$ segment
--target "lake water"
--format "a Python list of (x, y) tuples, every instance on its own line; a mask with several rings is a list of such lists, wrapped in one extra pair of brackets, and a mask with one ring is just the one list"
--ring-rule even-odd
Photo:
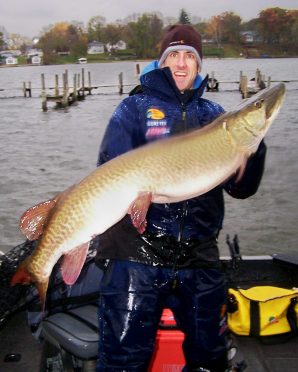
[[(40, 201), (45, 200), (81, 179), (95, 167), (99, 144), (110, 116), (118, 104), (126, 95), (118, 95), (118, 73), (123, 72), (126, 93), (137, 83), (136, 62), (116, 62), (84, 65), (85, 75), (90, 71), (93, 86), (99, 87), (83, 101), (64, 110), (58, 110), (50, 103), (48, 112), (41, 112), (41, 74), (44, 73), (47, 87), (54, 87), (54, 74), (59, 74), (61, 80), (62, 74), (67, 68), (71, 85), (73, 73), (81, 73), (82, 65), (18, 67), (0, 68), (0, 75), (0, 236), (0, 250), (5, 252), (24, 241), (18, 227), (19, 218), (26, 209)], [(246, 200), (236, 200), (226, 195), (226, 214), (223, 230), (220, 237), (220, 247), (222, 255), (228, 252), (225, 242), (226, 234), (233, 235), (238, 233), (242, 254), (265, 254), (296, 251), (296, 243), (298, 212), (298, 168), (297, 164), (298, 134), (298, 68), (298, 59), (228, 59), (224, 60), (210, 59), (204, 61), (203, 73), (214, 73), (220, 84), (220, 92), (205, 93), (205, 97), (218, 102), (228, 110), (241, 101), (237, 82), (241, 71), (250, 78), (254, 77), (257, 67), (266, 77), (270, 76), (273, 84), (277, 81), (291, 81), (286, 84), (287, 91), (286, 100), (279, 115), (268, 134), (266, 140), (268, 151), (264, 176), (258, 194)], [(33, 98), (23, 98), (21, 89), (24, 81), (31, 82), (33, 90)], [(139, 62), (141, 68), (147, 63)]]

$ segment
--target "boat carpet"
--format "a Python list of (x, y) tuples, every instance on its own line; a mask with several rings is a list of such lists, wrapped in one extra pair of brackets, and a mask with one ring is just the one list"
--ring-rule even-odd
[[(26, 322), (26, 315), (23, 311), (14, 315), (0, 331), (0, 372), (43, 372), (40, 368), (42, 357), (42, 344), (33, 337)], [(240, 362), (244, 359), (247, 365), (245, 372), (278, 372), (282, 371), (293, 372), (297, 372), (298, 358), (298, 336), (284, 343), (273, 345), (265, 345), (255, 338), (247, 337), (237, 337), (233, 336), (234, 342), (238, 350), (236, 355), (235, 362)], [(19, 361), (5, 361), (8, 355), (19, 355), (21, 357)]]
[(297, 336), (291, 339), (286, 342), (273, 345), (268, 345), (264, 344), (256, 338), (243, 336), (241, 337), (233, 337), (238, 350), (234, 361), (238, 362), (245, 360), (247, 367), (244, 372), (296, 372), (298, 364), (298, 338)]
[[(0, 331), (0, 372), (41, 372), (40, 368), (42, 353), (42, 344), (33, 337), (27, 324), (25, 312), (19, 312), (9, 319), (2, 329)], [(15, 360), (18, 356), (21, 357), (19, 361)]]

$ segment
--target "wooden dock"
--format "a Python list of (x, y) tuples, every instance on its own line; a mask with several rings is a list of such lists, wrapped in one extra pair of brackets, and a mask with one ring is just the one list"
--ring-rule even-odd
[[(85, 82), (85, 71), (83, 67), (81, 73), (75, 74), (71, 80), (71, 86), (69, 83), (69, 75), (67, 69), (62, 75), (62, 79), (57, 75), (54, 76), (54, 85), (46, 86), (45, 80), (45, 75), (41, 73), (41, 87), (33, 87), (31, 82), (23, 82), (21, 86), (17, 88), (5, 87), (0, 87), (0, 92), (13, 91), (21, 91), (24, 98), (30, 97), (34, 97), (34, 92), (38, 92), (38, 96), (42, 98), (42, 111), (48, 111), (48, 103), (54, 103), (58, 109), (67, 107), (91, 94), (113, 94), (118, 92), (119, 95), (125, 94), (129, 94), (132, 89), (141, 82), (139, 81), (140, 73), (140, 65), (136, 63), (135, 70), (135, 80), (128, 83), (124, 83), (124, 79), (123, 72), (118, 73), (118, 81), (113, 84), (104, 84), (95, 86), (91, 84), (91, 73), (87, 72), (87, 85)], [(269, 77), (266, 79), (259, 69), (257, 69), (254, 77), (249, 80), (247, 76), (241, 71), (239, 79), (225, 81), (220, 79), (216, 79), (213, 71), (210, 73), (206, 89), (207, 92), (213, 92), (238, 90), (244, 99), (256, 93), (260, 90), (270, 86), (271, 83), (280, 82), (289, 83), (298, 82), (298, 80), (273, 80)], [(14, 95), (10, 98), (19, 97), (19, 94)]]
[(261, 90), (266, 88), (270, 86), (271, 80), (269, 76), (266, 85), (265, 76), (261, 74), (261, 70), (257, 69), (255, 75), (255, 77), (249, 80), (245, 74), (244, 76), (241, 70), (240, 75), (240, 79), (239, 90), (242, 95), (242, 98), (247, 98), (255, 94)]
[(47, 112), (48, 106), (48, 102), (55, 102), (56, 107), (63, 108), (68, 106), (80, 100), (84, 99), (86, 94), (91, 95), (94, 88), (91, 84), (91, 74), (92, 73), (88, 72), (88, 86), (85, 85), (85, 72), (83, 67), (81, 73), (82, 74), (73, 74), (73, 84), (71, 88), (69, 85), (69, 81), (68, 70), (65, 70), (62, 76), (62, 87), (59, 86), (59, 77), (56, 73), (55, 78), (54, 94), (49, 94), (46, 92), (45, 75), (41, 73), (41, 82), (42, 90), (41, 94), (42, 100), (42, 110)]
[(243, 99), (247, 98), (257, 93), (257, 92), (270, 86), (271, 80), (269, 76), (266, 83), (265, 76), (260, 73), (262, 72), (258, 69), (256, 69), (255, 77), (254, 77), (249, 80), (247, 76), (240, 70), (240, 76), (239, 81), (223, 81), (219, 82), (215, 77), (213, 72), (212, 72), (207, 84), (206, 91), (209, 92), (219, 92), (219, 84), (229, 83), (233, 83), (238, 84), (238, 88), (241, 94)]

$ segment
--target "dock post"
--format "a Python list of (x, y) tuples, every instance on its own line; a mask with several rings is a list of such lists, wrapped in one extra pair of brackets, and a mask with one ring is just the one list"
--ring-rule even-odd
[(68, 73), (66, 69), (65, 72), (63, 75), (63, 91), (62, 106), (65, 107), (68, 105)]
[(244, 99), (248, 97), (248, 80), (247, 76), (243, 75), (242, 77), (241, 88), (242, 98)]
[(140, 66), (138, 62), (136, 65), (136, 75), (139, 76), (140, 74)]
[(41, 94), (42, 102), (42, 109), (45, 113), (47, 110), (47, 100), (45, 84), (45, 77), (43, 72), (41, 75), (41, 82), (42, 90)]
[(92, 91), (91, 82), (91, 73), (92, 72), (88, 71), (88, 92), (90, 96), (92, 92), (90, 91)]
[(26, 82), (23, 82), (23, 95), (26, 99), (27, 96), (26, 91)]
[(31, 82), (28, 82), (28, 88), (25, 81), (24, 83), (23, 81), (23, 95), (26, 99), (27, 95), (28, 92), (28, 97), (32, 97), (31, 90)]
[(55, 74), (55, 88), (54, 93), (57, 98), (59, 95), (59, 78), (58, 74)]
[(123, 94), (123, 73), (121, 72), (118, 77), (119, 81), (119, 93), (120, 95)]
[(77, 81), (78, 89), (80, 89), (81, 85), (81, 76), (78, 72), (77, 77), (78, 75)]
[(82, 96), (84, 99), (85, 93), (85, 76), (84, 72), (85, 72), (84, 68), (82, 68)]
[(242, 82), (243, 72), (241, 69), (239, 79), (239, 90), (241, 93), (242, 85), (241, 87)]
[(211, 74), (211, 84), (212, 90), (214, 87), (215, 79), (214, 75), (214, 71), (212, 71)]
[(255, 80), (257, 87), (259, 87), (261, 83), (262, 78), (261, 76), (261, 72), (257, 67), (256, 71)]
[(267, 87), (270, 87), (271, 83), (271, 78), (272, 77), (268, 76), (267, 85)]
[(74, 74), (73, 81), (73, 100), (74, 102), (77, 101), (77, 74)]

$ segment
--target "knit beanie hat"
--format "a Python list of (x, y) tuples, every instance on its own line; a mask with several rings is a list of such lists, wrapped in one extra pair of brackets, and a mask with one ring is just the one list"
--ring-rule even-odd
[(159, 68), (163, 64), (168, 54), (173, 51), (186, 50), (194, 53), (197, 58), (198, 65), (201, 66), (203, 57), (202, 52), (201, 36), (191, 25), (187, 24), (178, 24), (170, 27), (165, 34), (161, 42), (159, 57)]

